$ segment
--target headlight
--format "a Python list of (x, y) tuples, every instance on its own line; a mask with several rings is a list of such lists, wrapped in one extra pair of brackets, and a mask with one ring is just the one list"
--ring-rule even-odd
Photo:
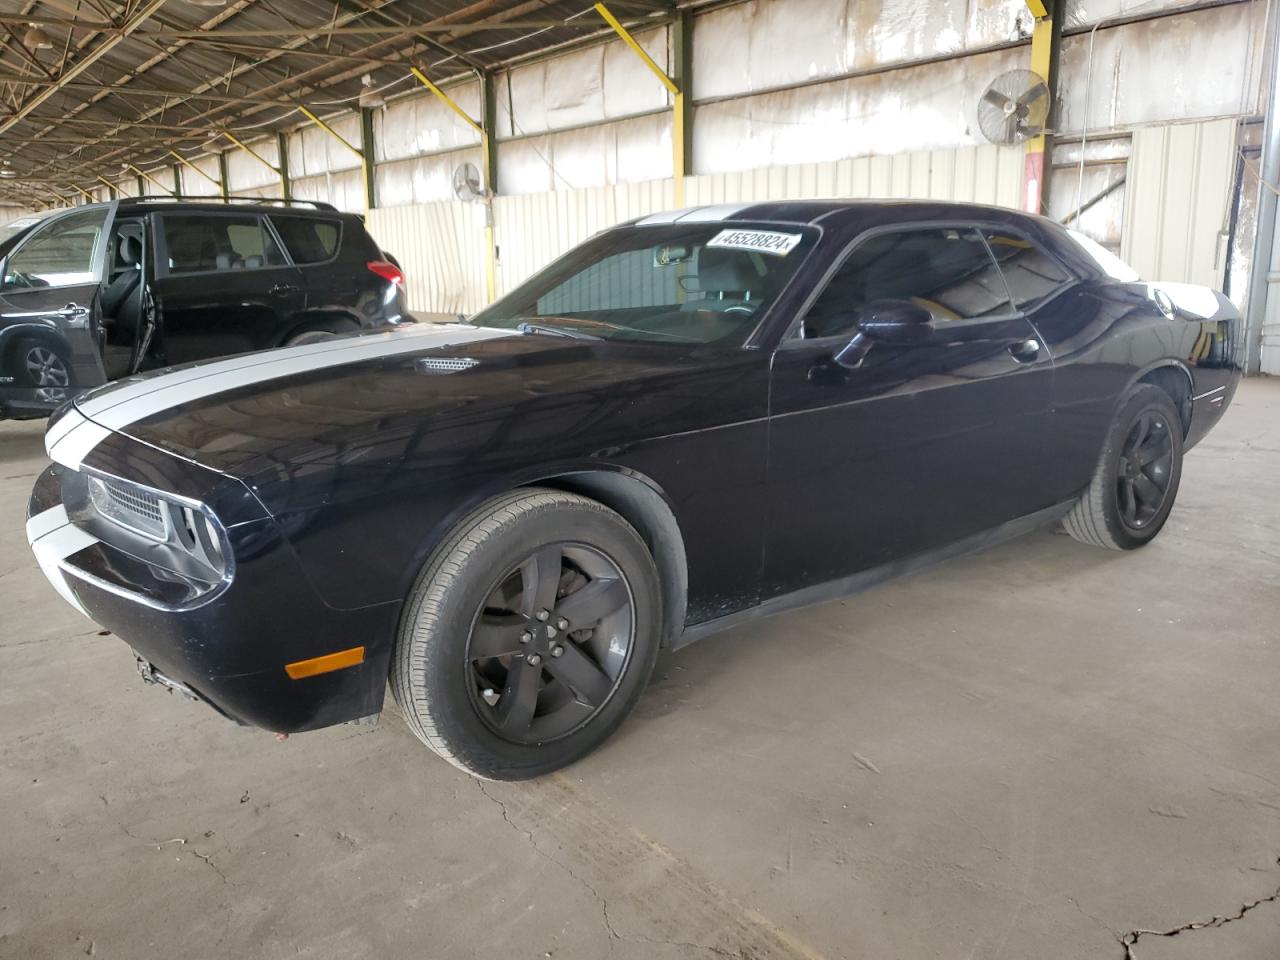
[(159, 541), (166, 540), (169, 531), (168, 514), (158, 496), (142, 488), (124, 481), (88, 475), (86, 479), (91, 504), (99, 515), (125, 528)]
[(85, 470), (67, 475), (63, 482), (64, 501), (77, 521), (91, 528), (100, 538), (137, 557), (181, 576), (212, 585), (221, 581), (229, 575), (227, 540), (225, 530), (208, 507), (198, 502), (116, 477)]

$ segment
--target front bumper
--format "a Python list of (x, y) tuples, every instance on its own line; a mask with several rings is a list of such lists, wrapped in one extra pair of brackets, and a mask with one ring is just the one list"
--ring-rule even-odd
[[(233, 578), (207, 599), (188, 597), (156, 558), (112, 544), (69, 518), (60, 494), (65, 467), (57, 464), (42, 473), (31, 496), (27, 526), (28, 539), (45, 576), (67, 602), (126, 642), (155, 674), (183, 687), (235, 721), (283, 733), (302, 732), (380, 713), (400, 603), (381, 604), (350, 610), (332, 609), (315, 591), (274, 520), (264, 514), (226, 529), (236, 564)], [(173, 482), (165, 487), (189, 496), (214, 480), (225, 487), (227, 478), (143, 446), (153, 469), (159, 461)], [(357, 646), (365, 646), (364, 662), (344, 669), (294, 680), (286, 672), (285, 665)], [(93, 451), (93, 467), (118, 476), (130, 476), (115, 456), (127, 444), (136, 460), (141, 445), (115, 435)]]

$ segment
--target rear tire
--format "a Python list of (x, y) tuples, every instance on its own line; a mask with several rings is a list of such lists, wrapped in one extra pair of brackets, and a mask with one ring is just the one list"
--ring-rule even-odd
[(649, 678), (658, 654), (662, 619), (660, 587), (654, 563), (643, 540), (621, 516), (594, 500), (552, 489), (528, 488), (491, 499), (462, 521), (427, 561), (409, 596), (391, 664), (391, 690), (412, 731), (437, 754), (465, 771), (484, 779), (519, 780), (547, 774), (584, 756), (609, 737), (635, 705)]
[(1062, 523), (1067, 533), (1084, 544), (1128, 551), (1148, 544), (1161, 530), (1174, 504), (1180, 481), (1183, 450), (1182, 420), (1172, 400), (1162, 388), (1151, 384), (1139, 384), (1122, 403), (1105, 439), (1102, 452), (1090, 484)]

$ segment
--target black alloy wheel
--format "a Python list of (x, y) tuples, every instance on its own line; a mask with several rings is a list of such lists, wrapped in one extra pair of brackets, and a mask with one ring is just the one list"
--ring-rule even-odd
[(557, 542), (539, 548), (500, 578), (473, 622), (465, 653), (472, 704), (486, 724), (503, 739), (520, 744), (541, 744), (569, 734), (589, 723), (612, 698), (629, 660), (635, 628), (631, 591), (618, 565), (601, 551), (584, 544)]
[(641, 695), (656, 662), (663, 632), (663, 594), (657, 568), (647, 543), (624, 517), (600, 502), (570, 492), (548, 488), (520, 488), (487, 500), (458, 522), (429, 555), (409, 592), (391, 661), (390, 688), (412, 731), (438, 755), (471, 774), (487, 779), (518, 780), (544, 775), (578, 760), (599, 746), (620, 726)]
[(1161, 530), (1173, 507), (1180, 480), (1184, 438), (1182, 417), (1170, 394), (1153, 383), (1138, 383), (1120, 403), (1103, 442), (1102, 451), (1089, 484), (1063, 520), (1064, 530), (1081, 543), (1120, 550), (1136, 549), (1150, 542)]
[(1121, 520), (1131, 531), (1140, 531), (1160, 513), (1168, 493), (1172, 475), (1173, 445), (1169, 420), (1158, 411), (1148, 409), (1139, 416), (1126, 437), (1117, 463), (1117, 493)]

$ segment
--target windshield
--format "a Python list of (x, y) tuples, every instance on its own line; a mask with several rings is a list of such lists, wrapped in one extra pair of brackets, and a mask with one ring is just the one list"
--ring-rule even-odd
[(1069, 234), (1090, 256), (1107, 275), (1121, 282), (1136, 282), (1140, 280), (1140, 275), (1131, 267), (1100, 244), (1081, 232), (1074, 230), (1067, 230)]
[(816, 243), (815, 228), (787, 225), (674, 224), (624, 227), (601, 234), (578, 247), (471, 320), (478, 325), (597, 339), (696, 344), (742, 345)]

